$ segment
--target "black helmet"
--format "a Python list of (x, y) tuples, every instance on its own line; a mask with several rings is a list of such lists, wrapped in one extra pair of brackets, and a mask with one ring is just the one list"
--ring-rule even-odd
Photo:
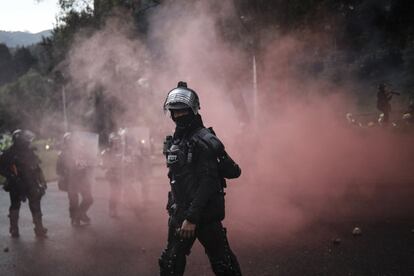
[(199, 98), (196, 92), (188, 87), (186, 82), (180, 81), (176, 88), (172, 89), (168, 94), (164, 104), (164, 111), (171, 110), (184, 109), (188, 108), (192, 110), (195, 115), (198, 114), (198, 110), (200, 109), (200, 105)]
[(35, 136), (36, 135), (32, 132), (28, 130), (24, 130), (18, 129), (12, 133), (12, 139), (14, 144), (21, 145), (28, 145), (34, 140)]

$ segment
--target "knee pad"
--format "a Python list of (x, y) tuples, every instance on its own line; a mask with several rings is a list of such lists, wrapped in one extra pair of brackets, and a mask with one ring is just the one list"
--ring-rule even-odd
[(170, 259), (165, 251), (164, 251), (159, 259), (159, 265), (161, 272), (162, 273), (166, 273), (166, 275), (167, 275), (174, 270), (172, 268), (173, 260)]
[(229, 254), (228, 256), (227, 254), (223, 260), (212, 260), (211, 263), (212, 268), (216, 276), (241, 276), (241, 272), (239, 264), (236, 257), (235, 258), (234, 254)]
[(222, 235), (224, 246), (223, 250), (224, 250), (223, 255), (219, 256), (212, 256), (207, 253), (210, 258), (212, 268), (215, 274), (219, 276), (241, 276), (241, 270), (237, 258), (231, 250), (227, 238), (226, 234), (226, 230), (224, 227), (222, 230), (223, 235)]
[(179, 257), (173, 252), (165, 250), (159, 259), (159, 264), (161, 276), (174, 275), (174, 276), (183, 275), (184, 273), (186, 261), (185, 256)]

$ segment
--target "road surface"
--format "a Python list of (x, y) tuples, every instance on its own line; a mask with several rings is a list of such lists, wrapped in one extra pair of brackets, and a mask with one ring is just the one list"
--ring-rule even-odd
[[(39, 240), (34, 237), (28, 204), (22, 204), (20, 224), (21, 238), (11, 239), (8, 233), (8, 193), (0, 192), (0, 275), (109, 275), (158, 275), (157, 261), (165, 243), (167, 217), (164, 209), (166, 194), (168, 188), (163, 169), (159, 168), (145, 188), (136, 183), (135, 209), (129, 204), (122, 205), (122, 213), (119, 219), (109, 218), (107, 209), (108, 183), (100, 179), (93, 186), (95, 201), (90, 211), (92, 222), (90, 226), (74, 228), (69, 224), (67, 195), (58, 190), (56, 183), (49, 183), (47, 194), (43, 200), (44, 225), (49, 229), (48, 239)], [(280, 224), (273, 235), (271, 231), (254, 231), (255, 220), (251, 218), (244, 218), (242, 208), (232, 208), (232, 203), (237, 200), (237, 193), (242, 192), (244, 186), (232, 187), (228, 193), (229, 215), (224, 224), (229, 228), (229, 236), (231, 244), (238, 257), (245, 275), (257, 276), (262, 275), (338, 275), (385, 276), (414, 275), (414, 215), (411, 211), (372, 217), (368, 216), (341, 216), (336, 219), (329, 217), (315, 221), (282, 237), (278, 234), (284, 225)], [(212, 275), (208, 261), (200, 245), (197, 242), (188, 261), (186, 275)], [(351, 232), (357, 224), (362, 230), (362, 235), (355, 237)], [(370, 202), (363, 202), (364, 206), (369, 208)], [(397, 199), (389, 204), (400, 204)], [(339, 239), (336, 244), (332, 239)], [(246, 202), (246, 208), (251, 208)]]

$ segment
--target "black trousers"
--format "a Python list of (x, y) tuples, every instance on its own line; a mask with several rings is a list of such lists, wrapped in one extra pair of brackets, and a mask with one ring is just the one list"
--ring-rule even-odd
[(383, 121), (385, 123), (389, 122), (389, 116), (391, 111), (391, 107), (390, 104), (388, 104), (383, 107), (379, 108), (380, 111), (384, 114)]
[[(79, 218), (80, 214), (86, 213), (93, 203), (93, 199), (92, 194), (91, 187), (90, 183), (84, 182), (77, 182), (75, 183), (69, 183), (68, 188), (69, 210), (70, 218), (72, 219)], [(81, 203), (79, 197), (81, 196), (82, 198)]]
[(184, 274), (186, 262), (186, 256), (190, 254), (190, 251), (196, 239), (198, 239), (203, 246), (208, 257), (215, 275), (224, 276), (240, 276), (241, 274), (240, 268), (236, 257), (231, 250), (227, 238), (226, 230), (220, 221), (213, 222), (197, 226), (195, 237), (187, 239), (182, 238), (178, 235), (177, 230), (182, 224), (174, 223), (173, 219), (170, 218), (169, 223), (168, 240), (166, 249), (163, 252), (159, 260), (160, 270), (160, 276), (169, 275), (180, 276)]
[[(42, 195), (32, 189), (29, 189), (25, 194), (29, 202), (29, 207), (32, 214), (41, 214), (41, 199)], [(18, 189), (12, 188), (11, 187), (9, 194), (11, 203), (9, 209), (9, 211), (19, 211), (21, 206), (22, 195), (20, 191)]]

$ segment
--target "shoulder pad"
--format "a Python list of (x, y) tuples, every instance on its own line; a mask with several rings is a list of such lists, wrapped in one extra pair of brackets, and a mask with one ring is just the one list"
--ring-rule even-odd
[(194, 135), (198, 138), (198, 139), (202, 141), (211, 149), (217, 154), (219, 154), (224, 151), (224, 146), (223, 144), (218, 138), (210, 129), (204, 128), (200, 130)]

